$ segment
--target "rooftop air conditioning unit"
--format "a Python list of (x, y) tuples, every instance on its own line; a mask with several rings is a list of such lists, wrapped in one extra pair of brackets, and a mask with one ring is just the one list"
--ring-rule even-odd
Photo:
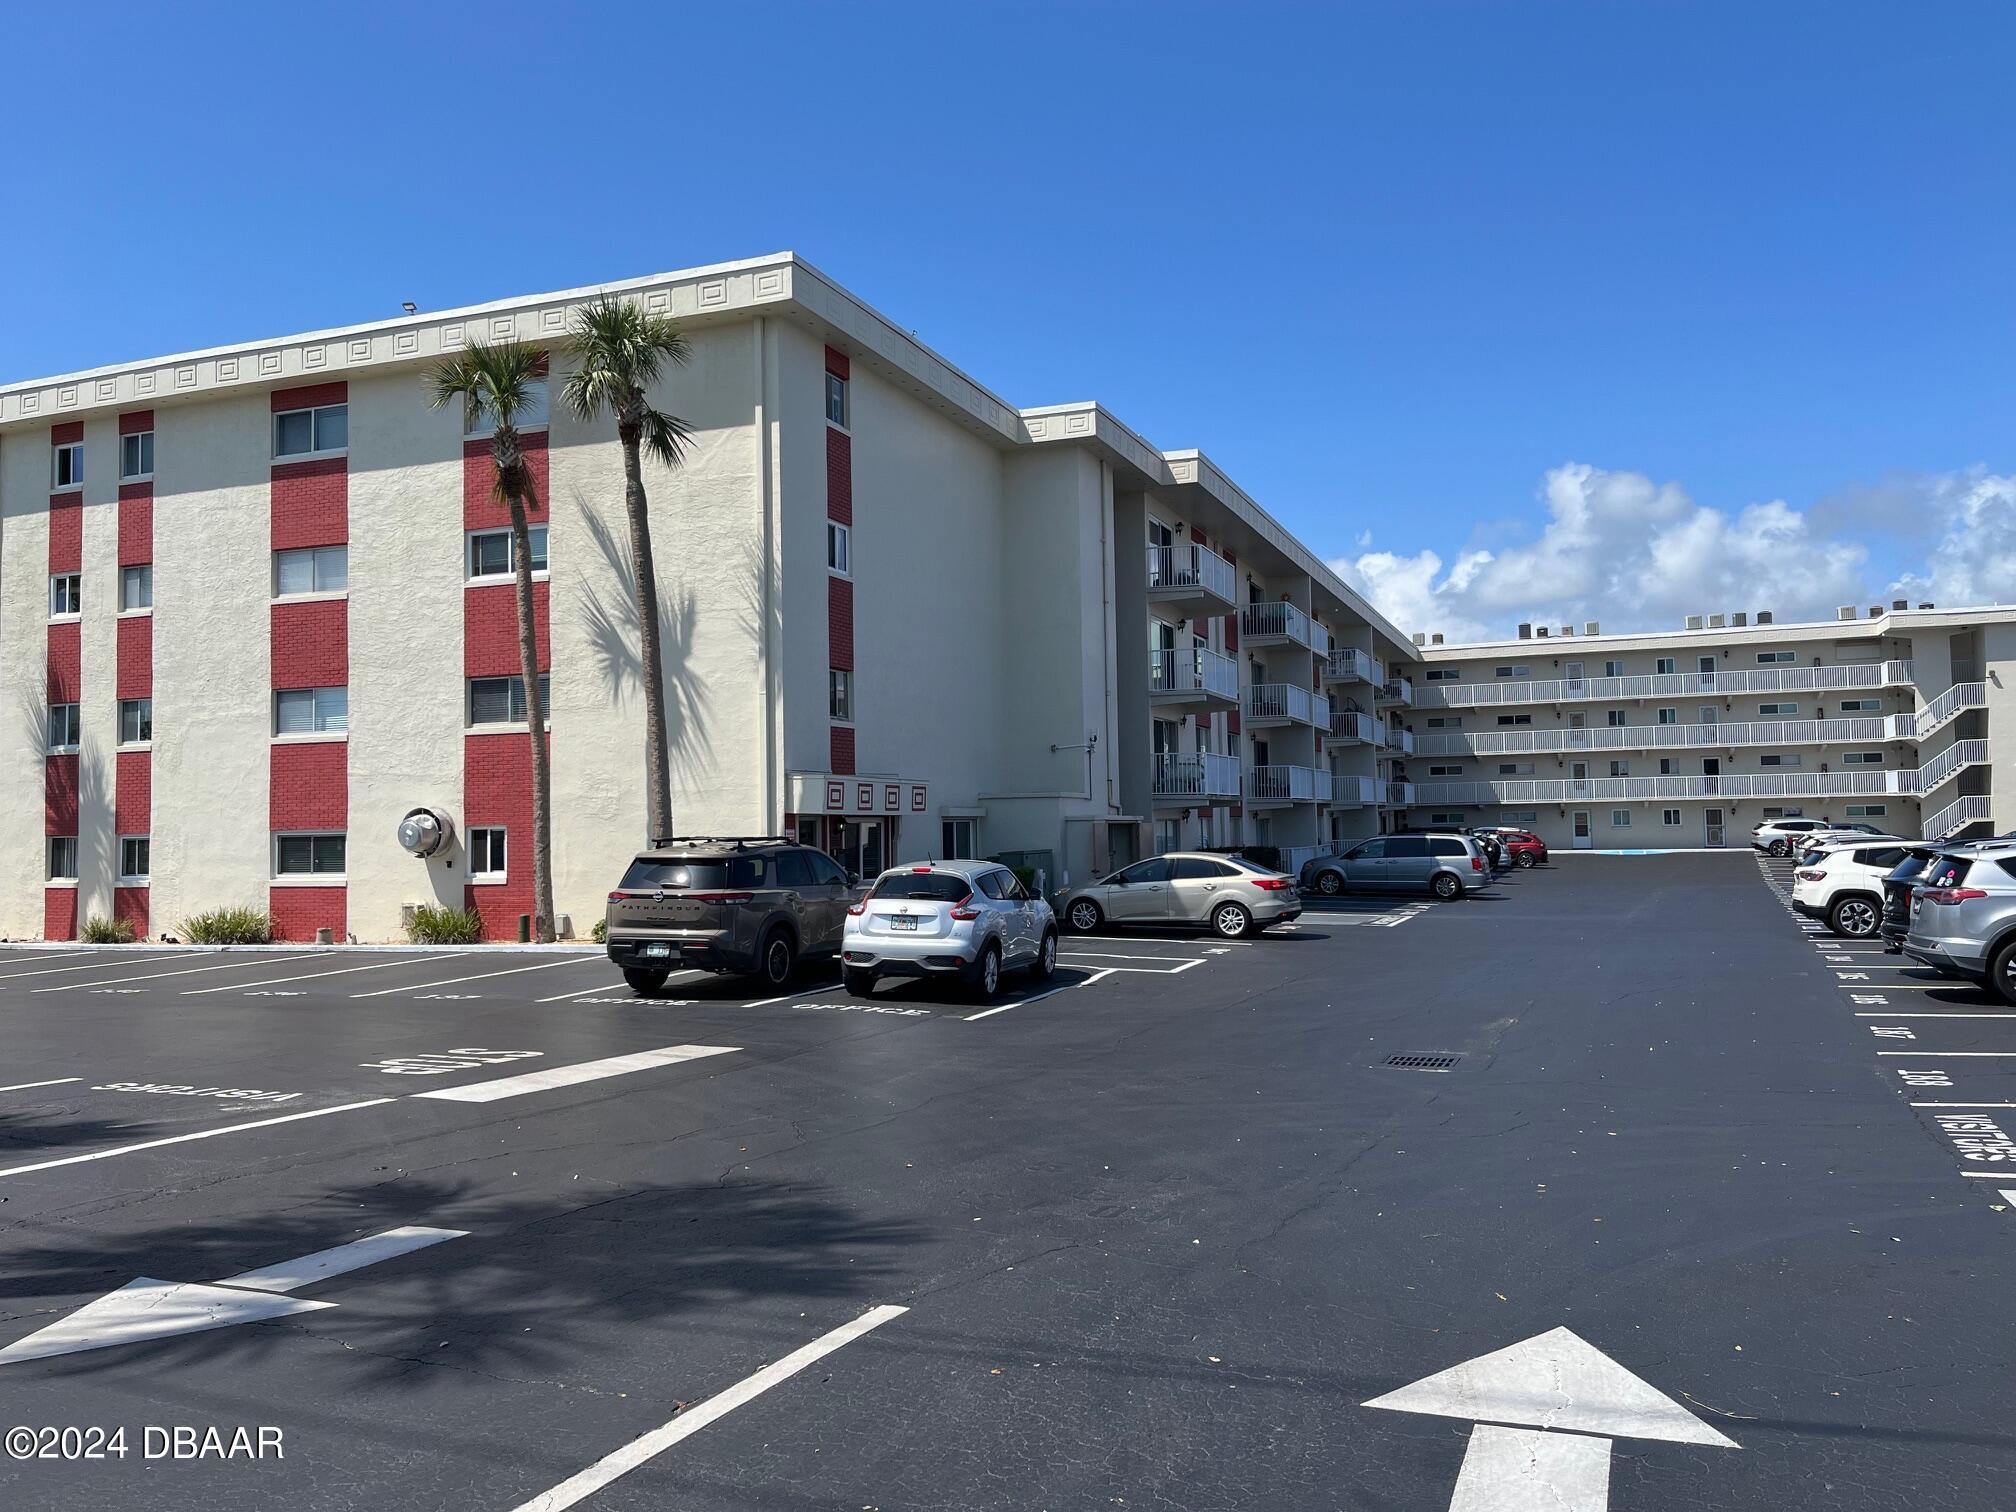
[(1879, 617), (1883, 614), (1884, 610), (1881, 604), (1869, 606), (1869, 617), (1874, 618)]
[(1583, 628), (1583, 633), (1587, 636), (1594, 636), (1600, 634), (1600, 623), (1596, 621), (1589, 621), (1584, 623)]
[(1545, 638), (1549, 636), (1549, 629), (1545, 626), (1539, 626), (1535, 632), (1536, 636), (1540, 638)]
[(1857, 617), (1855, 608), (1852, 604), (1843, 606), (1838, 606), (1836, 611), (1837, 621), (1852, 621)]
[(1745, 627), (1748, 622), (1748, 613), (1739, 611), (1730, 614), (1730, 624), (1734, 627)]
[(1560, 630), (1561, 636), (1573, 636), (1575, 632), (1573, 625), (1563, 625)]
[(1909, 601), (1904, 599), (1892, 600), (1891, 609), (1897, 611), (1909, 610), (1910, 605)]
[(1921, 610), (1931, 610), (1935, 608), (1935, 604), (1931, 602), (1922, 602), (1917, 606)]
[(1724, 614), (1717, 613), (1707, 616), (1707, 628), (1724, 628), (1725, 618)]
[(1697, 614), (1686, 616), (1685, 626), (1686, 630), (1700, 630), (1703, 626), (1703, 616)]
[(1523, 640), (1532, 638), (1532, 632), (1533, 628), (1530, 623), (1521, 623), (1518, 627), (1518, 638)]
[(1432, 644), (1437, 645), (1443, 645), (1445, 637), (1442, 633), (1437, 632), (1431, 635)]
[(1773, 623), (1774, 619), (1774, 615), (1773, 611), (1758, 611), (1756, 615), (1756, 621), (1758, 625), (1767, 625)]
[(1414, 632), (1411, 637), (1412, 643), (1418, 646), (1426, 643), (1426, 638), (1424, 633), (1420, 632)]

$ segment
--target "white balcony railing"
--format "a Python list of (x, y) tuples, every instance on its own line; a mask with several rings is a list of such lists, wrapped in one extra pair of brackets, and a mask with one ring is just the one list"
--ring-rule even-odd
[(1491, 682), (1425, 684), (1420, 697), (1421, 707), (1467, 707), (1506, 704), (1554, 703), (1758, 693), (1803, 692), (1857, 688), (1877, 688), (1909, 684), (1913, 677), (1911, 661), (1886, 662), (1812, 668), (1789, 667), (1765, 670), (1643, 674), (1634, 676), (1547, 680), (1509, 679)]
[[(1304, 766), (1269, 764), (1249, 768), (1245, 775), (1245, 797), (1255, 804), (1328, 801), (1333, 786), (1331, 773)], [(1319, 778), (1322, 792), (1319, 799)]]
[(1956, 684), (1928, 703), (1915, 719), (1915, 733), (1922, 738), (1934, 732), (1967, 710), (1985, 707), (1986, 697), (1986, 685), (1980, 681)]
[(1412, 806), (1416, 801), (1416, 786), (1413, 782), (1396, 780), (1385, 782), (1384, 803), (1391, 807), (1403, 807)]
[(1219, 697), (1236, 703), (1238, 699), (1238, 665), (1230, 658), (1202, 647), (1187, 650), (1159, 649), (1150, 652), (1150, 691), (1155, 694)]
[(1723, 799), (1882, 796), (1893, 792), (1888, 779), (1894, 775), (1880, 770), (1860, 773), (1795, 773), (1762, 775), (1609, 777), (1580, 779), (1510, 779), (1484, 782), (1458, 781), (1417, 783), (1418, 802), (1458, 804), (1579, 804), (1606, 801), (1649, 801), (1661, 799)]
[(1227, 604), (1236, 603), (1237, 584), (1235, 568), (1226, 559), (1201, 544), (1181, 543), (1167, 546), (1148, 546), (1147, 585), (1151, 591), (1170, 590), (1178, 592), (1192, 590), (1218, 598)]
[(1158, 799), (1182, 798), (1201, 802), (1218, 798), (1237, 799), (1241, 793), (1240, 768), (1237, 757), (1212, 753), (1159, 753), (1154, 756), (1153, 793)]
[(1989, 796), (1984, 794), (1964, 795), (1925, 819), (1923, 830), (1924, 836), (1934, 839), (1942, 838), (1967, 825), (1992, 820), (1992, 809)]
[(1332, 651), (1327, 658), (1324, 670), (1324, 680), (1333, 683), (1360, 682), (1380, 687), (1387, 680), (1383, 663), (1362, 650), (1354, 648), (1341, 648)]
[(1969, 767), (1986, 763), (1990, 760), (1989, 742), (1983, 739), (1957, 741), (1920, 766), (1915, 772), (1901, 771), (1893, 775), (1908, 780), (1908, 786), (1901, 785), (1897, 790), (1904, 792), (1928, 793)]
[(1285, 683), (1254, 683), (1247, 686), (1244, 712), (1246, 720), (1253, 723), (1276, 723), (1291, 722), (1308, 724), (1313, 721), (1314, 695), (1307, 689)]
[(1331, 803), (1341, 806), (1373, 806), (1379, 802), (1383, 792), (1383, 784), (1376, 778), (1347, 774), (1333, 774)]
[(1403, 755), (1413, 755), (1416, 750), (1416, 739), (1414, 733), (1405, 727), (1395, 726), (1391, 731), (1387, 744), (1396, 752)]
[(1327, 659), (1333, 649), (1334, 641), (1329, 629), (1312, 619), (1310, 627), (1310, 648), (1319, 656)]
[(1615, 750), (1728, 748), (1759, 745), (1782, 746), (1840, 743), (1884, 743), (1914, 739), (1912, 715), (1891, 715), (1812, 720), (1696, 722), (1574, 728), (1493, 730), (1461, 734), (1425, 734), (1418, 741), (1421, 754), (1486, 756)]
[(1410, 679), (1403, 676), (1389, 679), (1377, 692), (1376, 699), (1378, 703), (1414, 707), (1416, 700), (1414, 685)]
[(1386, 741), (1386, 725), (1374, 715), (1348, 710), (1334, 710), (1329, 721), (1329, 732), (1332, 738), (1339, 741), (1353, 741), (1382, 748)]
[(1287, 642), (1308, 647), (1314, 644), (1314, 632), (1320, 628), (1299, 607), (1284, 601), (1247, 604), (1242, 612), (1241, 633), (1248, 643)]
[(1330, 700), (1325, 694), (1315, 693), (1311, 697), (1311, 722), (1318, 730), (1327, 731), (1330, 727), (1332, 716), (1332, 705)]

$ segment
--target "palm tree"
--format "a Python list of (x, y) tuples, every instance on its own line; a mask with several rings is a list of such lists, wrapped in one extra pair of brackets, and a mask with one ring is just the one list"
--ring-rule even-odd
[(659, 606), (642, 463), (644, 450), (668, 469), (679, 466), (692, 436), (686, 422), (650, 406), (647, 390), (658, 381), (666, 364), (684, 365), (691, 355), (688, 343), (672, 317), (646, 312), (640, 303), (602, 297), (574, 313), (570, 346), (575, 366), (564, 384), (563, 399), (575, 416), (590, 422), (609, 412), (615, 420), (625, 468), (625, 501), (639, 618), (640, 670), (645, 705), (648, 838), (654, 842), (673, 833), (669, 772), (669, 751), (661, 663)]
[(430, 402), (436, 409), (460, 399), (468, 432), (490, 424), (490, 447), (495, 475), (492, 496), (508, 506), (512, 530), (517, 624), (530, 749), (532, 811), (533, 938), (543, 944), (555, 939), (551, 854), (550, 783), (545, 704), (539, 679), (528, 513), (538, 502), (516, 422), (535, 404), (536, 388), (546, 372), (547, 354), (512, 341), (493, 345), (472, 340), (459, 356), (439, 362), (428, 375)]

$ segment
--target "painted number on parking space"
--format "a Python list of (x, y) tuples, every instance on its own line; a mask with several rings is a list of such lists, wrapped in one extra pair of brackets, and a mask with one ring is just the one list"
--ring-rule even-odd
[(1906, 1040), (1915, 1039), (1915, 1033), (1910, 1028), (1899, 1026), (1870, 1026), (1872, 1033), (1878, 1037)]
[(530, 1051), (504, 1051), (475, 1047), (440, 1053), (424, 1053), (410, 1056), (390, 1057), (378, 1062), (360, 1063), (360, 1068), (377, 1070), (385, 1074), (432, 1075), (544, 1056), (544, 1052)]
[(1899, 1069), (1898, 1073), (1901, 1079), (1909, 1086), (1951, 1087), (1953, 1083), (1951, 1077), (1946, 1073), (1934, 1070), (1917, 1070)]
[(1938, 1114), (1935, 1121), (1953, 1142), (1964, 1160), (1983, 1162), (2016, 1162), (2016, 1143), (1992, 1120), (1975, 1114)]

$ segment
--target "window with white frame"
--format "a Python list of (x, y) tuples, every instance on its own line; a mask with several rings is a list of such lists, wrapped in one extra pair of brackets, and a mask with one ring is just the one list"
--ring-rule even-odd
[(480, 827), (471, 829), (468, 833), (469, 874), (473, 881), (502, 881), (507, 875), (507, 830), (503, 827)]
[(1616, 759), (1609, 762), (1609, 776), (1613, 778), (1629, 776), (1630, 766), (1628, 760)]
[(829, 668), (829, 715), (833, 720), (852, 721), (852, 671), (847, 669)]
[(48, 730), (48, 751), (53, 752), (76, 752), (80, 742), (80, 720), (78, 703), (53, 703), (49, 707)]
[[(468, 542), (468, 576), (472, 579), (508, 577), (516, 573), (514, 536), (510, 528), (469, 533)], [(536, 573), (548, 571), (548, 526), (528, 526), (528, 539), (531, 571)]]
[(1443, 765), (1431, 765), (1428, 770), (1429, 777), (1444, 777), (1461, 775), (1463, 768), (1460, 764), (1445, 764)]
[(1712, 725), (1719, 722), (1719, 710), (1717, 706), (1711, 705), (1698, 706), (1698, 723), (1705, 725)]
[(1610, 813), (1610, 825), (1614, 828), (1626, 828), (1631, 826), (1632, 820), (1631, 810), (1626, 809), (1613, 809)]
[(825, 374), (826, 386), (825, 392), (826, 416), (829, 423), (845, 428), (849, 426), (849, 383), (847, 379), (829, 371)]
[(1525, 665), (1505, 665), (1494, 668), (1494, 676), (1501, 679), (1523, 679), (1530, 676), (1530, 668)]
[(56, 444), (52, 449), (52, 490), (74, 489), (82, 485), (84, 478), (84, 453), (82, 442)]
[(154, 472), (154, 454), (155, 432), (149, 430), (122, 435), (120, 439), (120, 481), (125, 482), (140, 481), (151, 477)]
[(1451, 682), (1460, 681), (1460, 669), (1452, 667), (1426, 669), (1425, 682)]
[(1796, 653), (1791, 650), (1776, 650), (1756, 653), (1756, 664), (1761, 665), (1771, 665), (1788, 664), (1796, 661)]
[(1533, 762), (1517, 762), (1515, 763), (1499, 763), (1496, 770), (1499, 776), (1513, 776), (1532, 775), (1536, 769)]
[(1659, 761), (1659, 775), (1673, 775), (1676, 770), (1674, 758), (1662, 757)]
[(78, 874), (78, 846), (76, 836), (50, 836), (47, 842), (47, 880), (76, 882)]
[(1852, 751), (1844, 753), (1841, 759), (1844, 765), (1881, 766), (1884, 761), (1884, 753), (1878, 749), (1874, 751)]
[(1846, 809), (1847, 816), (1851, 818), (1861, 818), (1882, 817), (1887, 814), (1887, 804), (1870, 804), (1868, 805), (1849, 805)]
[(1838, 706), (1843, 713), (1869, 712), (1881, 712), (1884, 702), (1878, 698), (1843, 699)]
[[(547, 428), (550, 417), (549, 379), (542, 375), (528, 380), (525, 387), (525, 399), (513, 418), (513, 427), (520, 432)], [(489, 436), (495, 428), (492, 411), (486, 403), (464, 408), (464, 428), (466, 437)]]
[(1672, 725), (1678, 722), (1677, 708), (1664, 707), (1657, 710), (1657, 723), (1661, 725)]
[(81, 614), (81, 573), (51, 573), (50, 580), (49, 601), (51, 618)]
[(1656, 660), (1655, 669), (1656, 674), (1671, 674), (1677, 672), (1677, 662), (1675, 658), (1667, 657), (1661, 657)]
[[(472, 726), (526, 724), (529, 717), (523, 676), (471, 678), (468, 685), (468, 719)], [(542, 706), (550, 720), (550, 674), (540, 674), (538, 681)]]
[(1603, 675), (1607, 678), (1616, 678), (1624, 675), (1624, 664), (1622, 660), (1613, 659), (1604, 661), (1604, 670)]
[(1426, 719), (1426, 727), (1430, 729), (1461, 729), (1463, 725), (1463, 716), (1431, 716)]
[(1608, 710), (1606, 714), (1607, 723), (1609, 727), (1625, 727), (1627, 720), (1627, 711), (1619, 710)]
[(1496, 716), (1496, 724), (1501, 727), (1531, 726), (1533, 717), (1529, 714), (1517, 714), (1515, 715), (1502, 715)]
[(941, 859), (977, 859), (977, 821), (970, 817), (944, 819), (941, 823)]
[(828, 570), (843, 576), (851, 575), (851, 529), (846, 525), (830, 519), (827, 523)]
[(1536, 823), (1539, 818), (1538, 810), (1503, 810), (1501, 816), (1507, 823), (1528, 824)]
[(273, 553), (273, 593), (277, 598), (317, 593), (347, 590), (347, 544), (280, 550)]
[(274, 837), (274, 874), (278, 877), (340, 877), (345, 874), (347, 837), (343, 832), (280, 834)]
[(347, 449), (347, 403), (278, 412), (273, 417), (273, 454), (275, 458), (298, 458), (338, 453)]
[(1796, 753), (1785, 754), (1773, 753), (1760, 756), (1760, 765), (1767, 768), (1782, 767), (1795, 767), (1803, 765), (1803, 755)]
[(144, 884), (150, 879), (151, 840), (149, 835), (125, 835), (120, 837), (120, 882), (127, 884)]
[(120, 727), (120, 744), (133, 745), (151, 742), (152, 733), (151, 718), (151, 697), (121, 700), (119, 705)]
[(152, 564), (122, 566), (120, 585), (120, 610), (124, 612), (148, 609), (152, 607)]
[(274, 734), (282, 736), (333, 733), (347, 731), (347, 687), (324, 687), (320, 688), (281, 690), (274, 694)]
[(1445, 825), (1460, 826), (1464, 821), (1464, 815), (1462, 811), (1434, 811), (1429, 814), (1429, 824), (1434, 825)]
[(1677, 808), (1663, 808), (1662, 813), (1662, 824), (1666, 827), (1679, 827), (1682, 822), (1682, 811)]
[(1798, 711), (1798, 706), (1796, 702), (1775, 702), (1759, 704), (1759, 716), (1789, 716), (1796, 715)]

